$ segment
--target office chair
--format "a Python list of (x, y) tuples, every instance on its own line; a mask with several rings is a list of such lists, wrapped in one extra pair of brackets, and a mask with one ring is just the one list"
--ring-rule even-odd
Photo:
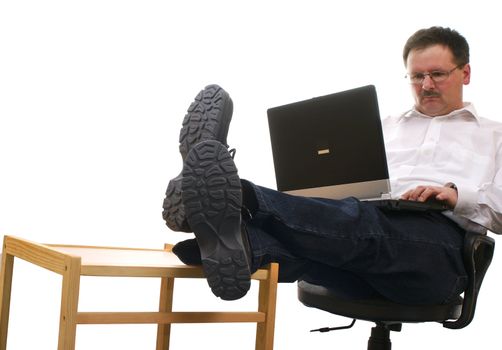
[(436, 322), (442, 323), (444, 327), (451, 329), (460, 329), (469, 325), (474, 316), (478, 294), (484, 277), (493, 257), (495, 243), (493, 239), (485, 235), (469, 232), (465, 235), (463, 258), (468, 277), (468, 285), (462, 297), (460, 296), (449, 304), (433, 305), (421, 305), (417, 306), (400, 304), (383, 299), (374, 299), (358, 300), (348, 299), (335, 290), (303, 281), (298, 281), (298, 298), (304, 305), (354, 319), (352, 324), (344, 327), (324, 328), (314, 330), (322, 332), (340, 329), (349, 328), (354, 324), (356, 319), (374, 322), (376, 326), (372, 328), (367, 350), (391, 350), (390, 331), (400, 331), (403, 323)]

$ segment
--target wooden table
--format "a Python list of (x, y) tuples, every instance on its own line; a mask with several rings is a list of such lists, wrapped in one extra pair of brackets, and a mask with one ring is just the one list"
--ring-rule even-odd
[[(174, 279), (179, 278), (204, 278), (201, 267), (184, 265), (170, 250), (171, 246), (167, 244), (164, 249), (148, 249), (41, 244), (11, 236), (4, 236), (0, 283), (0, 350), (6, 350), (9, 314), (14, 258), (19, 258), (63, 276), (60, 317), (58, 350), (74, 350), (77, 324), (158, 324), (157, 341), (156, 350), (169, 350), (170, 325), (174, 323), (204, 323), (249, 322), (257, 323), (256, 350), (272, 350), (273, 346), (278, 270), (278, 264), (271, 264), (266, 268), (261, 269), (252, 275), (252, 280), (259, 280), (258, 310), (254, 312), (172, 312)], [(157, 277), (161, 279), (161, 283), (158, 312), (78, 312), (80, 276), (139, 277)]]

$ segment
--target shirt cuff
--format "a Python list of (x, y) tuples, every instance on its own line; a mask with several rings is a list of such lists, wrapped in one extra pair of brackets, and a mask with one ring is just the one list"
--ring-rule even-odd
[(454, 214), (462, 216), (468, 218), (474, 217), (476, 212), (477, 202), (477, 189), (469, 186), (457, 185), (457, 195), (458, 193), (457, 203), (453, 211)]

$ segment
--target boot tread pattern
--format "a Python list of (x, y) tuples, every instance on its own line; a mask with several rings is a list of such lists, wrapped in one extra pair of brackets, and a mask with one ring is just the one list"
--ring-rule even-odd
[[(205, 140), (217, 140), (226, 145), (226, 137), (231, 119), (233, 110), (233, 104), (227, 92), (217, 85), (209, 85), (199, 93), (192, 102), (185, 115), (179, 137), (179, 148), (183, 162), (190, 149), (198, 143)], [(181, 174), (169, 182), (166, 192), (166, 196), (163, 203), (163, 209), (162, 216), (169, 228), (174, 231), (191, 232), (191, 229), (186, 220), (185, 209), (183, 208), (181, 196), (181, 181), (182, 177)]]
[(196, 236), (200, 246), (203, 269), (208, 282), (214, 294), (225, 300), (233, 300), (242, 297), (250, 289), (250, 270), (240, 231), (240, 215), (242, 202), (241, 185), (237, 174), (237, 170), (225, 146), (217, 141), (206, 141), (195, 146), (188, 154), (183, 171), (182, 195), (188, 221)]

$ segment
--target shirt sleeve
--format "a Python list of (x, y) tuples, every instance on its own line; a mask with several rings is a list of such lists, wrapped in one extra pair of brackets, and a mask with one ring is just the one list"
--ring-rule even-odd
[(502, 234), (502, 147), (499, 148), (495, 158), (495, 167), (496, 171), (492, 182), (481, 184), (478, 189), (466, 183), (456, 183), (458, 190), (458, 199), (457, 204), (453, 212), (454, 216), (459, 216), (484, 227), (496, 234)]

